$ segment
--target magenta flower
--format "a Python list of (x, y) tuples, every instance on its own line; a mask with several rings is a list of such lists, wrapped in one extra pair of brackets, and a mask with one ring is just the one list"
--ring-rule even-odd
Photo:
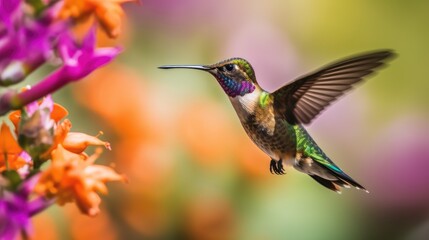
[(19, 93), (11, 92), (4, 94), (0, 99), (0, 116), (13, 109), (17, 109), (42, 97), (54, 92), (65, 85), (71, 82), (80, 80), (88, 75), (96, 69), (108, 63), (120, 53), (120, 48), (95, 48), (95, 30), (94, 28), (88, 32), (81, 44), (76, 43), (68, 32), (62, 33), (59, 38), (57, 48), (60, 56), (63, 62), (62, 66), (50, 75), (27, 91)]
[(80, 46), (72, 39), (69, 33), (65, 33), (60, 36), (58, 46), (58, 50), (64, 66), (59, 70), (63, 78), (67, 79), (67, 81), (75, 81), (85, 77), (93, 71), (109, 62), (120, 53), (120, 48), (95, 48), (95, 28), (92, 28), (85, 37), (80, 45)]
[(43, 98), (43, 101), (39, 104), (37, 101), (33, 102), (30, 103), (25, 106), (24, 109), (27, 115), (30, 117), (37, 111), (40, 110), (45, 111), (44, 109), (46, 109), (46, 112), (47, 112), (44, 117), (45, 118), (49, 118), (49, 114), (52, 112), (54, 106), (54, 102), (51, 95), (49, 94)]
[(18, 13), (20, 13), (20, 9), (21, 0), (0, 0), (0, 70), (2, 70), (7, 63), (6, 60), (11, 58), (15, 55), (15, 51), (16, 46), (14, 46), (14, 40), (16, 45), (17, 36), (16, 31), (14, 27), (17, 17)]
[(17, 14), (19, 14), (18, 10), (21, 4), (21, 0), (0, 0), (0, 21), (4, 23), (6, 27), (7, 28), (11, 28), (15, 19)]
[(53, 7), (46, 10), (43, 15), (35, 19), (31, 18), (22, 13), (22, 6), (11, 4), (16, 2), (20, 3), (20, 1), (12, 0), (13, 1), (0, 0), (2, 5), (12, 5), (3, 10), (0, 6), (0, 20), (4, 25), (2, 29), (0, 24), (0, 85), (6, 86), (18, 83), (24, 79), (29, 74), (47, 61), (46, 60), (52, 56), (52, 47), (59, 33), (65, 30), (65, 23), (54, 23), (53, 18), (53, 12), (57, 8)]
[(38, 180), (39, 176), (36, 175), (23, 182), (16, 192), (10, 192), (3, 189), (2, 194), (0, 197), (0, 239), (16, 239), (20, 233), (28, 237), (31, 231), (31, 225), (30, 218), (41, 211), (53, 204), (53, 201), (45, 199), (44, 197), (37, 197), (36, 199), (30, 200), (30, 194)]

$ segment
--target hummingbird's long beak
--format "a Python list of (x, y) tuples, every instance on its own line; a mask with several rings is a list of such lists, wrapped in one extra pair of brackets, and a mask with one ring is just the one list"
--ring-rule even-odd
[(164, 69), (175, 69), (179, 68), (186, 69), (195, 69), (199, 70), (208, 71), (212, 69), (212, 68), (207, 66), (201, 65), (164, 65), (157, 68)]

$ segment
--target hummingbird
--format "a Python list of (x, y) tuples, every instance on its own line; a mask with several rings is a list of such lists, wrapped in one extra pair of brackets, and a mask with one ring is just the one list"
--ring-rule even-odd
[(232, 58), (210, 65), (168, 65), (160, 66), (161, 69), (175, 69), (179, 68), (200, 70), (210, 73), (215, 78), (229, 98), (236, 112), (245, 131), (252, 141), (265, 153), (271, 158), (269, 168), (272, 174), (285, 174), (284, 164), (308, 175), (320, 184), (331, 190), (341, 193), (341, 187), (346, 188), (354, 187), (368, 192), (364, 187), (349, 176), (332, 161), (321, 149), (303, 126), (311, 123), (321, 112), (335, 100), (382, 66), (396, 54), (390, 50), (379, 50), (349, 57), (329, 64), (311, 73), (298, 78), (273, 92), (266, 91), (258, 84), (253, 68), (249, 62), (242, 58)]

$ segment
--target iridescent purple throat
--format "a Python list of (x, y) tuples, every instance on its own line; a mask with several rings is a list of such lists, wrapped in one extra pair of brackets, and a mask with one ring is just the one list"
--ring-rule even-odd
[(220, 74), (220, 79), (219, 77), (218, 81), (228, 96), (233, 97), (240, 95), (240, 96), (244, 96), (245, 94), (253, 92), (255, 90), (255, 86), (250, 82), (248, 81), (244, 81), (238, 82), (231, 79), (226, 76)]

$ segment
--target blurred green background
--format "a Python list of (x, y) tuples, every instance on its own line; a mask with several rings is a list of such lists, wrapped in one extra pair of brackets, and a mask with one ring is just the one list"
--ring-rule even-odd
[[(102, 213), (94, 219), (81, 215), (72, 203), (64, 208), (56, 206), (34, 218), (36, 239), (334, 239), (429, 239), (429, 86), (427, 65), (429, 61), (429, 1), (339, 1), (253, 1), (143, 0), (141, 6), (130, 4), (125, 5), (127, 16), (123, 35), (115, 44), (123, 45), (124, 51), (116, 61), (79, 83), (68, 86), (53, 96), (55, 100), (69, 109), (74, 131), (96, 134), (100, 129), (106, 134), (101, 138), (111, 142), (113, 151), (102, 154), (106, 164), (114, 163), (118, 171), (129, 176), (129, 184), (110, 184), (110, 193), (103, 198)], [(346, 172), (369, 190), (370, 195), (350, 188), (339, 195), (324, 188), (305, 175), (291, 170), (284, 176), (270, 175), (269, 158), (254, 146), (244, 132), (228, 99), (211, 75), (196, 71), (164, 71), (156, 68), (165, 64), (209, 64), (231, 57), (244, 57), (252, 63), (261, 86), (272, 91), (295, 78), (343, 57), (366, 51), (386, 48), (395, 50), (399, 55), (389, 66), (327, 109), (308, 128), (313, 137), (330, 157)], [(39, 79), (43, 72), (39, 72), (32, 78)], [(100, 40), (100, 45), (113, 43)]]

